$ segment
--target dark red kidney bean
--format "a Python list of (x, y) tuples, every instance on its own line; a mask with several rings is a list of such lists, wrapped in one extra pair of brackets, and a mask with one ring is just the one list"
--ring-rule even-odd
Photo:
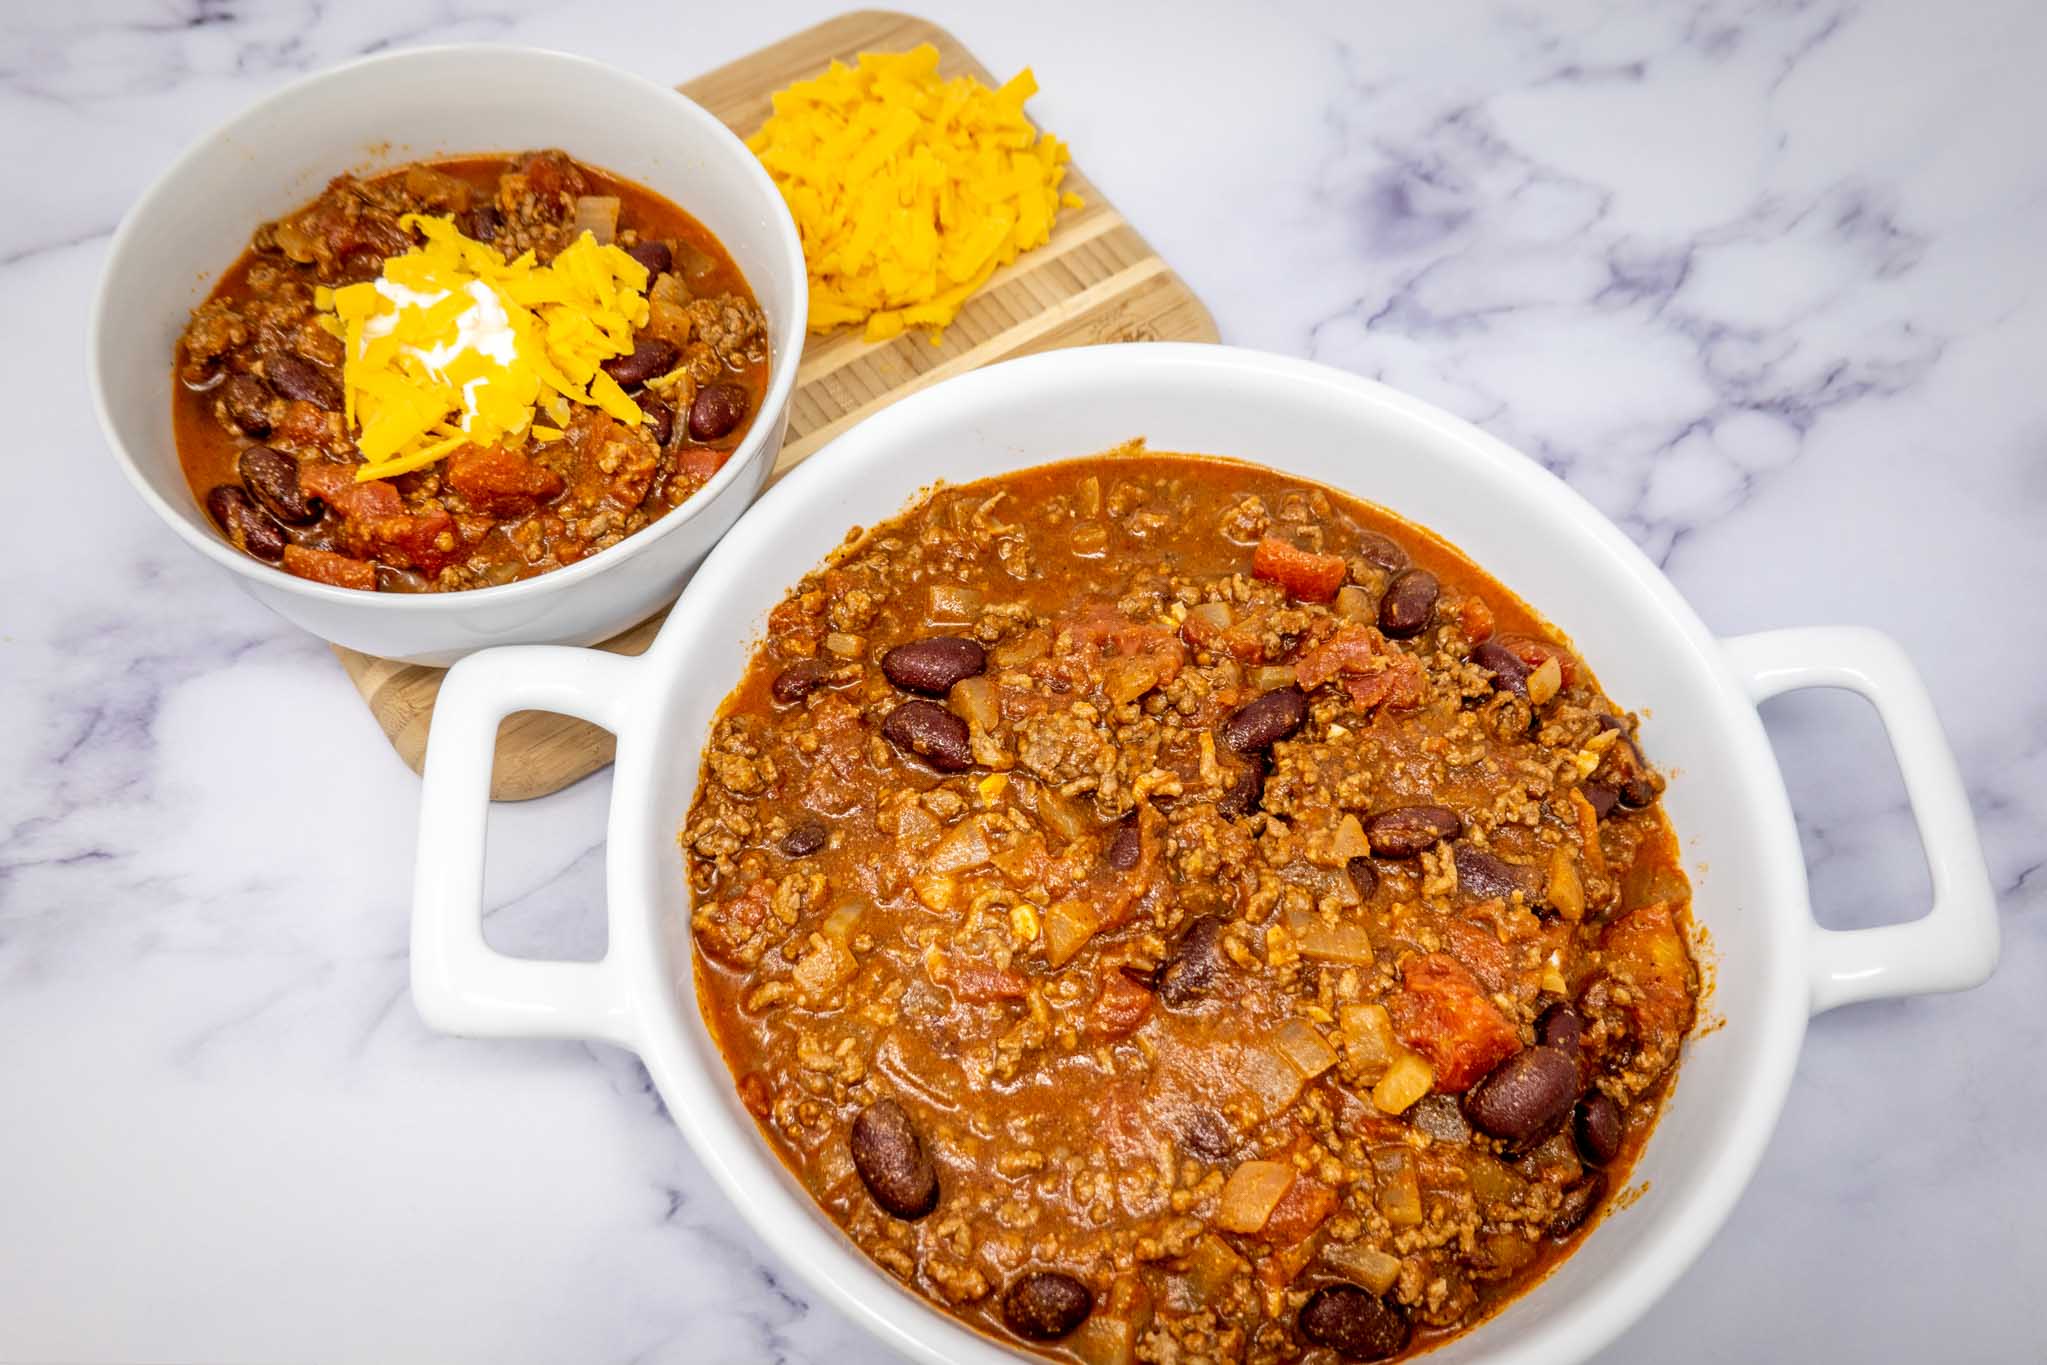
[(828, 841), (829, 833), (823, 821), (814, 816), (807, 816), (798, 820), (780, 841), (778, 847), (786, 857), (803, 859), (823, 849)]
[(1105, 857), (1108, 866), (1115, 871), (1128, 871), (1136, 867), (1141, 857), (1142, 843), (1138, 812), (1133, 810), (1120, 823), (1108, 846)]
[(1535, 1022), (1536, 1036), (1540, 1044), (1567, 1053), (1575, 1053), (1581, 1046), (1584, 1029), (1583, 1019), (1573, 1007), (1557, 1000), (1544, 1009)]
[(1509, 1144), (1516, 1151), (1526, 1151), (1553, 1134), (1570, 1114), (1580, 1087), (1577, 1060), (1556, 1048), (1539, 1046), (1526, 1049), (1502, 1062), (1463, 1097), (1464, 1114), (1474, 1127)]
[(1193, 920), (1176, 941), (1159, 973), (1157, 991), (1160, 1003), (1175, 1008), (1192, 1003), (1210, 990), (1221, 974), (1222, 958), (1219, 939), (1222, 924), (1219, 918), (1204, 915)]
[(1620, 805), (1633, 809), (1643, 808), (1654, 803), (1657, 793), (1647, 762), (1638, 744), (1619, 718), (1608, 714), (1601, 714), (1596, 718), (1599, 729), (1619, 732), (1620, 737), (1609, 750), (1602, 768), (1603, 776), (1609, 780)]
[(341, 388), (322, 368), (289, 352), (269, 355), (264, 361), (265, 377), (270, 387), (285, 398), (308, 402), (327, 411), (339, 411), (343, 408)]
[(1359, 856), (1349, 859), (1346, 865), (1346, 871), (1361, 900), (1369, 901), (1379, 889), (1380, 879), (1375, 866), (1368, 857)]
[(929, 700), (910, 700), (897, 705), (882, 722), (882, 734), (900, 750), (917, 756), (938, 771), (947, 773), (965, 771), (973, 766), (970, 736), (965, 722), (943, 706)]
[(249, 374), (234, 374), (227, 378), (221, 389), (221, 402), (228, 417), (244, 434), (259, 440), (268, 436), (272, 428), (269, 406), (273, 396), (262, 381)]
[(1409, 1109), (1408, 1117), (1413, 1126), (1440, 1141), (1462, 1144), (1470, 1142), (1471, 1132), (1455, 1097), (1437, 1092), (1425, 1096)]
[(319, 500), (304, 493), (299, 482), (300, 465), (294, 457), (264, 445), (254, 445), (243, 449), (238, 459), (238, 471), (247, 490), (270, 515), (286, 525), (303, 526), (318, 520), (324, 509)]
[(1598, 819), (1603, 820), (1611, 813), (1619, 800), (1619, 792), (1612, 786), (1603, 782), (1587, 781), (1581, 785), (1581, 791), (1591, 805)]
[(630, 354), (602, 361), (600, 368), (623, 388), (630, 390), (645, 384), (649, 380), (669, 372), (674, 367), (680, 351), (674, 344), (664, 339), (643, 334), (634, 338), (634, 348)]
[(1574, 1137), (1580, 1154), (1593, 1165), (1603, 1166), (1611, 1162), (1620, 1152), (1625, 1133), (1625, 1122), (1618, 1104), (1603, 1091), (1593, 1090), (1578, 1102), (1574, 1115)]
[(642, 240), (623, 248), (626, 253), (645, 267), (648, 273), (650, 286), (656, 276), (669, 270), (672, 264), (672, 254), (665, 242)]
[(827, 683), (834, 667), (823, 660), (813, 658), (795, 661), (780, 671), (771, 684), (770, 691), (774, 700), (785, 705), (797, 702)]
[(1543, 882), (1543, 876), (1534, 868), (1511, 863), (1488, 852), (1466, 844), (1458, 844), (1453, 851), (1460, 889), (1468, 896), (1481, 900), (1508, 899), (1517, 891), (1532, 908), (1537, 903)]
[(273, 563), (281, 560), (287, 540), (281, 528), (252, 503), (242, 488), (231, 485), (222, 485), (210, 490), (205, 501), (206, 509), (232, 544), (255, 557)]
[(1494, 640), (1488, 640), (1474, 647), (1469, 657), (1470, 661), (1492, 674), (1494, 685), (1497, 690), (1509, 691), (1523, 698), (1527, 697), (1526, 679), (1532, 671), (1528, 664), (1512, 651)]
[(972, 639), (956, 636), (933, 636), (908, 642), (888, 650), (881, 659), (882, 671), (891, 683), (902, 689), (934, 696), (944, 696), (959, 681), (982, 674), (987, 659), (983, 647)]
[(1412, 1330), (1404, 1314), (1380, 1297), (1352, 1284), (1332, 1284), (1318, 1288), (1301, 1308), (1296, 1322), (1301, 1335), (1312, 1344), (1330, 1349), (1351, 1360), (1368, 1361), (1386, 1359), (1406, 1349)]
[(893, 1218), (916, 1221), (937, 1206), (940, 1193), (936, 1170), (910, 1117), (895, 1099), (881, 1099), (863, 1109), (850, 1127), (849, 1141), (855, 1169), (875, 1202)]
[(480, 204), (470, 209), (464, 216), (464, 233), (478, 242), (489, 243), (494, 241), (502, 225), (502, 214), (494, 205)]
[(1567, 1189), (1563, 1196), (1557, 1213), (1548, 1226), (1548, 1235), (1559, 1239), (1567, 1236), (1581, 1226), (1602, 1202), (1607, 1186), (1607, 1177), (1603, 1171), (1594, 1171)]
[(1182, 1145), (1196, 1157), (1211, 1164), (1219, 1163), (1232, 1155), (1237, 1148), (1239, 1140), (1235, 1129), (1215, 1110), (1202, 1109), (1196, 1111), (1187, 1122), (1182, 1134)]
[(1364, 831), (1375, 855), (1388, 858), (1409, 858), (1418, 856), (1438, 842), (1455, 837), (1462, 829), (1462, 821), (1456, 812), (1444, 807), (1432, 805), (1417, 805), (1392, 809), (1372, 816), (1363, 822)]
[(1290, 685), (1266, 693), (1238, 708), (1223, 722), (1221, 733), (1226, 746), (1241, 754), (1261, 753), (1297, 732), (1307, 717), (1307, 695), (1297, 686)]
[(1393, 638), (1409, 638), (1419, 634), (1430, 626), (1440, 592), (1438, 580), (1427, 570), (1411, 568), (1398, 573), (1388, 586), (1379, 604), (1378, 623), (1382, 633)]
[(1228, 779), (1217, 803), (1219, 813), (1227, 817), (1243, 817), (1257, 810), (1262, 800), (1265, 773), (1262, 763), (1254, 762), (1240, 765)]
[(675, 428), (675, 415), (673, 407), (661, 399), (648, 394), (641, 394), (635, 399), (648, 426), (649, 433), (659, 447), (665, 448), (670, 444)]
[(1002, 1315), (1005, 1325), (1019, 1336), (1032, 1341), (1052, 1341), (1067, 1336), (1081, 1325), (1093, 1310), (1092, 1292), (1078, 1279), (1064, 1272), (1035, 1270), (1020, 1277), (1007, 1290), (1002, 1301)]
[(732, 384), (710, 384), (699, 389), (690, 407), (687, 427), (690, 437), (700, 442), (714, 441), (723, 438), (738, 426), (746, 415), (748, 406), (747, 392), (740, 386)]
[(431, 584), (424, 576), (412, 570), (402, 569), (376, 561), (373, 565), (376, 579), (376, 592), (423, 592), (431, 590)]
[(1375, 531), (1363, 530), (1357, 534), (1357, 547), (1359, 555), (1376, 567), (1388, 573), (1397, 572), (1409, 566), (1410, 559), (1403, 547), (1389, 537)]

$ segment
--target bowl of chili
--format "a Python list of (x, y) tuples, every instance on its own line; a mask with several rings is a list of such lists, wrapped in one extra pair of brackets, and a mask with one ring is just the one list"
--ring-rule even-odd
[[(1993, 895), (1959, 774), (1916, 670), (1891, 641), (1869, 630), (1815, 627), (1717, 639), (1637, 547), (1560, 480), (1469, 424), (1370, 381), (1314, 364), (1227, 348), (1165, 345), (1098, 347), (1029, 357), (938, 384), (853, 429), (764, 498), (705, 561), (649, 652), (638, 660), (568, 649), (487, 651), (449, 673), (425, 764), (412, 945), (414, 999), (430, 1025), (464, 1035), (597, 1039), (637, 1052), (693, 1150), (767, 1243), (826, 1297), (899, 1351), (928, 1362), (1013, 1360), (1032, 1342), (972, 1329), (865, 1257), (763, 1136), (712, 1029), (693, 952), (702, 940), (676, 839), (713, 758), (728, 764), (734, 751), (707, 748), (762, 635), (788, 627), (776, 611), (789, 589), (847, 540), (848, 526), (889, 522), (933, 485), (972, 483), (1148, 439), (1151, 448), (1215, 453), (1370, 500), (1428, 528), (1549, 615), (1614, 695), (1641, 709), (1640, 744), (1673, 774), (1661, 797), (1692, 878), (1693, 944), (1709, 984), (1675, 1084), (1633, 1170), (1630, 1192), (1571, 1254), (1475, 1329), (1435, 1347), (1431, 1359), (1522, 1363), (1580, 1361), (1610, 1342), (1673, 1284), (1719, 1229), (1759, 1161), (1789, 1088), (1808, 1018), (1846, 1003), (1970, 988), (1994, 970), (1999, 940)], [(612, 729), (620, 739), (607, 834), (608, 952), (598, 963), (515, 961), (487, 948), (480, 932), (484, 830), (493, 736), (503, 715), (527, 708), (558, 709)], [(1933, 890), (1930, 912), (1913, 923), (1845, 933), (1814, 923), (1791, 804), (1755, 707), (1764, 698), (1804, 687), (1844, 687), (1871, 699), (1884, 719), (1924, 841)], [(915, 1162), (896, 1162), (900, 1179), (860, 1176), (876, 1199), (917, 1217), (931, 1194)], [(913, 688), (960, 669), (951, 648), (883, 669)], [(1279, 1327), (1348, 1350), (1341, 1320)], [(907, 743), (876, 711), (871, 763)], [(897, 1114), (864, 1140), (908, 1152)], [(916, 760), (943, 774), (953, 762), (936, 740)], [(1070, 1294), (1047, 1298), (1045, 1319), (1071, 1317)], [(1069, 1097), (1078, 1108), (1103, 1102), (1092, 1092)]]
[[(656, 611), (761, 490), (781, 442), (808, 313), (804, 263), (794, 223), (770, 178), (737, 136), (679, 92), (580, 57), (483, 44), (381, 54), (289, 84), (191, 146), (142, 197), (114, 236), (95, 307), (88, 359), (100, 422), (124, 474), (173, 532), (285, 618), (329, 641), (368, 653), (439, 665), (489, 643), (596, 643)], [(406, 427), (404, 382), (438, 380), (450, 403)], [(467, 290), (479, 300), (471, 317), (443, 318), (428, 305)], [(475, 395), (517, 391), (529, 396), (493, 406)], [(439, 321), (446, 337), (404, 331)]]

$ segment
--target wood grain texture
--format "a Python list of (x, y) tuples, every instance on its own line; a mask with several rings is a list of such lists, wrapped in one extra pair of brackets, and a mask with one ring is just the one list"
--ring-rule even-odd
[[(850, 427), (897, 399), (954, 375), (1014, 356), (1075, 345), (1148, 340), (1216, 341), (1218, 335), (1208, 311), (1078, 170), (1070, 166), (1065, 186), (1083, 197), (1083, 207), (1062, 211), (1048, 243), (998, 271), (967, 304), (936, 347), (921, 332), (870, 345), (855, 328), (808, 339), (798, 369), (787, 438), (773, 470), (777, 477)], [(772, 91), (865, 51), (902, 51), (928, 41), (939, 50), (941, 75), (972, 75), (993, 86), (999, 81), (946, 31), (919, 18), (886, 11), (863, 11), (837, 17), (684, 84), (679, 88), (744, 137), (768, 117)], [(497, 800), (522, 800), (555, 792), (612, 761), (614, 737), (587, 722), (539, 711), (508, 716), (499, 733), (492, 795)], [(423, 763), (432, 712), (444, 670), (386, 660), (336, 647), (341, 663), (400, 757), (417, 772)], [(665, 612), (596, 647), (624, 654), (642, 653), (657, 633)]]

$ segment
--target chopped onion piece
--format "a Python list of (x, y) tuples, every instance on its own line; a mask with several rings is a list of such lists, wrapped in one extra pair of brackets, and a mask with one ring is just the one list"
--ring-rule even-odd
[(1339, 589), (1332, 608), (1336, 614), (1350, 620), (1364, 621), (1373, 620), (1376, 616), (1369, 593), (1362, 587), (1352, 584), (1348, 584)]
[(1375, 1294), (1384, 1294), (1395, 1284), (1402, 1261), (1386, 1252), (1362, 1242), (1327, 1244), (1320, 1253), (1323, 1261)]
[(929, 589), (929, 619), (935, 624), (961, 624), (971, 622), (978, 616), (984, 600), (984, 594), (979, 590), (955, 584), (932, 584)]
[(953, 686), (948, 696), (949, 708), (974, 730), (986, 733), (996, 728), (1001, 719), (1000, 698), (994, 681), (985, 675), (978, 675), (960, 681)]
[(1288, 1163), (1252, 1159), (1241, 1164), (1232, 1172), (1221, 1193), (1213, 1223), (1224, 1230), (1241, 1234), (1253, 1234), (1262, 1230), (1276, 1207), (1297, 1179), (1297, 1171)]
[(1389, 1114), (1403, 1113), (1428, 1093), (1434, 1082), (1434, 1071), (1429, 1062), (1416, 1053), (1403, 1049), (1371, 1091), (1374, 1106)]
[(991, 854), (980, 817), (972, 817), (961, 821), (945, 834), (924, 860), (924, 870), (941, 876), (984, 865), (989, 861)]
[(610, 245), (615, 238), (621, 202), (616, 196), (581, 196), (576, 199), (571, 232), (572, 241), (587, 229), (600, 245)]
[(1280, 1052), (1310, 1081), (1334, 1065), (1337, 1060), (1335, 1052), (1314, 1026), (1304, 1019), (1292, 1018), (1282, 1023), (1274, 1034), (1274, 1041)]

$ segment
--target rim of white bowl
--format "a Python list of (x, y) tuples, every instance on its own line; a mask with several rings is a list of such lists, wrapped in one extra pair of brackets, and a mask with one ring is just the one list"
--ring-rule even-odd
[[(284, 84), (187, 145), (135, 201), (113, 235), (97, 282), (87, 338), (89, 386), (102, 436), (131, 486), (183, 542), (238, 576), (308, 598), (367, 609), (410, 614), (455, 614), (479, 605), (502, 606), (568, 589), (646, 551), (655, 540), (680, 528), (717, 497), (760, 452), (778, 423), (761, 417), (784, 408), (792, 395), (808, 326), (807, 272), (796, 224), (771, 177), (739, 136), (687, 95), (648, 78), (581, 55), (527, 44), (431, 44), (356, 58)], [(363, 70), (454, 57), (538, 62), (581, 67), (672, 100), (678, 117), (701, 125), (732, 154), (737, 171), (757, 190), (777, 233), (795, 304), (788, 329), (789, 345), (771, 355), (769, 384), (750, 431), (711, 479), (682, 504), (638, 532), (578, 562), (507, 584), (445, 592), (391, 593), (342, 588), (302, 578), (240, 552), (179, 514), (145, 477), (111, 416), (102, 364), (102, 334), (110, 325), (114, 301), (108, 291), (115, 263), (134, 248), (134, 237), (173, 200), (186, 168), (213, 145), (247, 127), (282, 116), (307, 91), (357, 78)]]
[[(1738, 1095), (1742, 1110), (1718, 1152), (1705, 1159), (1684, 1200), (1656, 1215), (1665, 1226), (1635, 1260), (1548, 1318), (1515, 1334), (1489, 1336), (1514, 1306), (1441, 1346), (1447, 1350), (1477, 1339), (1487, 1365), (1545, 1365), (1586, 1359), (1611, 1343), (1669, 1291), (1717, 1235), (1752, 1179), (1786, 1104), (1809, 1018), (1804, 971), (1810, 896), (1788, 793), (1756, 708), (1734, 683), (1713, 635), (1661, 570), (1581, 494), (1536, 462), (1460, 417), (1373, 380), (1310, 361), (1222, 345), (1163, 342), (1070, 348), (1013, 359), (958, 376), (899, 401), (834, 439), (755, 503), (700, 566), (647, 656), (651, 697), (685, 683), (691, 598), (720, 597), (771, 551), (781, 520), (821, 505), (832, 481), (881, 467), (898, 433), (926, 422), (926, 411), (974, 403), (984, 390), (1012, 386), (1018, 374), (1049, 384), (1069, 374), (1083, 385), (1153, 366), (1260, 373), (1281, 381), (1338, 388), (1430, 428), (1493, 476), (1556, 508), (1605, 552), (1610, 568), (1663, 608), (1684, 647), (1717, 681), (1722, 725), (1736, 749), (1730, 760), (1753, 777), (1752, 818), (1770, 865), (1770, 971), (1753, 1014), (1760, 1035), (1757, 1070)], [(903, 1289), (835, 1227), (827, 1229), (775, 1207), (787, 1190), (763, 1200), (737, 1159), (767, 1142), (756, 1126), (697, 1108), (692, 1068), (680, 1040), (651, 1029), (637, 1049), (695, 1154), (764, 1243), (837, 1308), (887, 1345), (932, 1365), (953, 1365), (964, 1332), (989, 1360), (1027, 1358)], [(638, 992), (667, 993), (686, 1028), (704, 1028), (680, 998), (674, 974), (692, 966), (671, 961), (661, 939), (660, 906), (649, 905)], [(620, 777), (654, 758), (623, 752)], [(715, 1039), (709, 1036), (714, 1084), (725, 1072)], [(1005, 467), (1029, 469), (1061, 456)], [(1526, 1292), (1541, 1293), (1548, 1275)], [(634, 885), (628, 873), (612, 885)]]

